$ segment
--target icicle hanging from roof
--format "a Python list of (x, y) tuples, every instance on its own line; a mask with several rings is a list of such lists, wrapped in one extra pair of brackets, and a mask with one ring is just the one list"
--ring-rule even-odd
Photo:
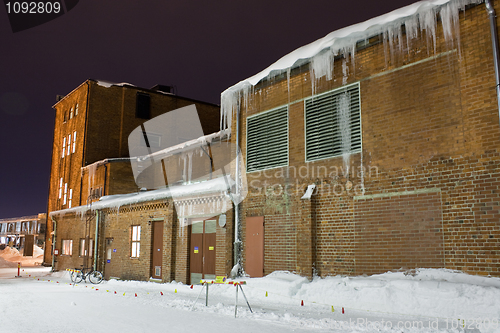
[(428, 43), (432, 41), (434, 52), (436, 51), (436, 37), (437, 21), (436, 14), (440, 14), (444, 32), (444, 37), (447, 42), (451, 41), (455, 38), (459, 39), (458, 16), (460, 10), (465, 10), (465, 6), (472, 4), (479, 4), (484, 0), (424, 0), (358, 24), (337, 30), (318, 40), (302, 47), (286, 55), (259, 73), (225, 90), (221, 95), (221, 129), (230, 135), (233, 112), (237, 112), (237, 104), (242, 98), (244, 106), (248, 106), (250, 93), (255, 85), (265, 78), (271, 78), (278, 74), (287, 72), (297, 64), (299, 60), (309, 59), (311, 66), (311, 79), (314, 93), (314, 81), (326, 76), (326, 80), (331, 80), (334, 66), (334, 55), (352, 56), (350, 60), (354, 61), (354, 53), (357, 41), (361, 41), (380, 34), (384, 36), (384, 43), (388, 42), (390, 51), (394, 53), (394, 44), (396, 39), (401, 52), (403, 47), (402, 26), (404, 25), (406, 32), (406, 41), (409, 53), (411, 46), (411, 40), (418, 37), (419, 30), (427, 35)]

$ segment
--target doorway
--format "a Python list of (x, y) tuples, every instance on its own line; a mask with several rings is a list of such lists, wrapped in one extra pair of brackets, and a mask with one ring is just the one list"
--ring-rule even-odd
[(260, 216), (256, 217), (246, 217), (246, 245), (245, 249), (246, 257), (246, 264), (245, 271), (252, 277), (263, 277), (264, 273), (264, 216)]
[(162, 264), (163, 242), (163, 221), (152, 221), (153, 226), (152, 231), (152, 249), (151, 272), (151, 277), (154, 279), (162, 279)]
[(191, 227), (190, 256), (190, 276), (191, 284), (198, 284), (201, 279), (215, 279), (216, 245), (216, 229), (217, 219), (209, 219), (203, 220), (193, 221)]

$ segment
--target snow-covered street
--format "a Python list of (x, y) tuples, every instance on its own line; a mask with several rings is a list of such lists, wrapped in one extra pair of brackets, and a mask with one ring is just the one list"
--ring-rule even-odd
[(276, 272), (264, 278), (245, 279), (247, 283), (243, 288), (254, 312), (250, 312), (241, 293), (238, 302), (238, 317), (234, 317), (235, 287), (231, 285), (210, 285), (209, 290), (209, 306), (205, 308), (205, 289), (193, 309), (194, 301), (201, 291), (201, 285), (191, 287), (177, 283), (160, 284), (151, 282), (125, 281), (105, 281), (97, 286), (87, 283), (72, 285), (67, 272), (50, 273), (50, 268), (26, 267), (16, 279), (17, 268), (0, 268), (0, 325), (3, 332), (141, 332), (153, 330), (164, 332), (336, 332), (499, 332), (500, 302), (500, 279), (477, 277), (445, 270), (422, 270), (413, 274), (389, 273), (368, 277), (332, 277), (311, 281), (287, 272)]

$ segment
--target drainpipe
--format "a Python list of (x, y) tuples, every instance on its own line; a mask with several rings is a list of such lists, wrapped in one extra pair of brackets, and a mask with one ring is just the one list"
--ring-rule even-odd
[(239, 178), (240, 180), (239, 174), (240, 170), (239, 169), (239, 149), (240, 123), (240, 105), (239, 100), (237, 105), (236, 124), (236, 164), (235, 177), (236, 185), (235, 189), (236, 195), (237, 200), (235, 204), (235, 230), (234, 253), (234, 258), (235, 266), (239, 265), (236, 275), (238, 278), (241, 274), (242, 269), (241, 266), (241, 241), (239, 237), (239, 232), (240, 226), (239, 221), (240, 217), (239, 210)]
[(96, 224), (95, 228), (94, 247), (94, 254), (93, 269), (96, 270), (97, 270), (98, 251), (98, 233), (99, 215), (99, 210), (96, 210)]
[(52, 270), (54, 273), (55, 261), (55, 255), (54, 250), (55, 252), (56, 237), (57, 221), (55, 220), (53, 216), (51, 216), (51, 218), (53, 225), (53, 233), (52, 250)]
[(498, 36), (496, 22), (496, 14), (491, 0), (485, 0), (486, 9), (488, 13), (490, 22), (490, 28), (492, 41), (493, 51), (493, 56), (495, 72), (496, 85), (497, 99), (499, 111), (499, 121), (500, 119), (500, 84), (499, 53)]

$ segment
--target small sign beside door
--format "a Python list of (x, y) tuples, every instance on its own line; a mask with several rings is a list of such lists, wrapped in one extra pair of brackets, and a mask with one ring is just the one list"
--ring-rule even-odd
[(198, 247), (194, 247), (194, 253), (199, 253), (199, 251)]

